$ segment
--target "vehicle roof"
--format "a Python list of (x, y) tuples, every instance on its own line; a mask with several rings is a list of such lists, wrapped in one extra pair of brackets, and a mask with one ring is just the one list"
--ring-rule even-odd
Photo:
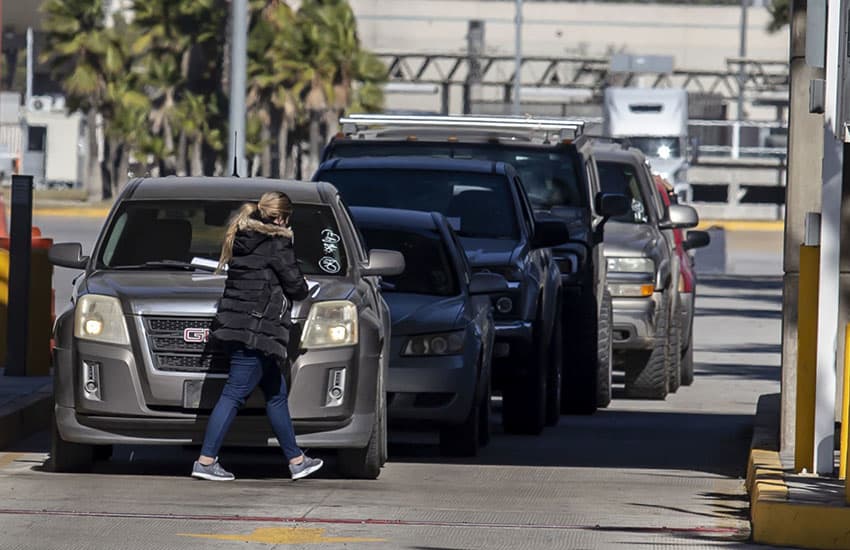
[(425, 170), (486, 173), (505, 175), (511, 168), (507, 163), (484, 160), (460, 159), (406, 156), (396, 156), (394, 157), (368, 157), (346, 158), (335, 158), (325, 162), (320, 166), (320, 170), (388, 169), (405, 170)]
[(357, 225), (370, 226), (389, 226), (401, 229), (407, 229), (431, 231), (436, 231), (438, 227), (437, 217), (442, 217), (442, 214), (400, 209), (369, 207), (349, 207)]
[(294, 203), (327, 203), (326, 197), (334, 196), (336, 191), (331, 184), (302, 181), (261, 178), (217, 177), (183, 177), (170, 176), (166, 177), (136, 179), (129, 183), (122, 199), (129, 200), (178, 199), (195, 200), (203, 199), (220, 200), (257, 200), (264, 192), (277, 191), (286, 193)]
[(593, 146), (594, 157), (599, 161), (632, 162), (639, 164), (644, 164), (646, 160), (645, 155), (638, 149), (629, 147), (625, 147), (619, 143), (615, 142), (595, 142)]

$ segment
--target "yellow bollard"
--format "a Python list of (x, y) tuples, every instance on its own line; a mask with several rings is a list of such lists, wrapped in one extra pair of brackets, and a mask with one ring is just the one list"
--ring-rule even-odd
[(814, 469), (814, 429), (817, 352), (817, 321), (819, 288), (818, 284), (819, 272), (819, 246), (809, 246), (801, 245), (800, 250), (800, 270), (798, 300), (798, 324), (797, 384), (796, 407), (795, 448), (794, 465), (797, 472), (807, 469), (811, 473)]
[[(846, 479), (847, 472), (848, 444), (848, 430), (850, 430), (850, 425), (848, 425), (848, 407), (850, 407), (850, 323), (845, 326), (845, 350), (843, 374), (842, 413), (840, 440), (840, 454), (839, 479)], [(848, 502), (850, 502), (850, 485), (848, 488)]]

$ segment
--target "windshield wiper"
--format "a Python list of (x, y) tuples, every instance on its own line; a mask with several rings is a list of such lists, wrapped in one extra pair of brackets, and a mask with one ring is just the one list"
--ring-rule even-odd
[(110, 267), (109, 269), (122, 270), (145, 269), (172, 269), (199, 270), (213, 272), (216, 268), (206, 265), (174, 260), (159, 260), (155, 261), (150, 261), (134, 265), (126, 265)]

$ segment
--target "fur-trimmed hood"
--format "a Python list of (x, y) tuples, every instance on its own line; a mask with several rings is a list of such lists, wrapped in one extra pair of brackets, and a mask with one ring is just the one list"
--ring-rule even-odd
[(279, 226), (275, 224), (267, 223), (254, 219), (248, 219), (247, 221), (238, 223), (237, 232), (234, 242), (233, 251), (233, 255), (243, 255), (252, 253), (257, 247), (270, 238), (279, 238), (281, 237), (293, 240), (293, 233), (290, 228)]

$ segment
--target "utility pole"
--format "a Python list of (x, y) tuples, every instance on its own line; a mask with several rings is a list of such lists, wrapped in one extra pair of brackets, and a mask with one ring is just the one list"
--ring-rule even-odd
[(741, 122), (743, 118), (744, 91), (746, 80), (746, 69), (744, 61), (747, 54), (747, 36), (748, 14), (748, 5), (751, 0), (741, 0), (740, 30), (739, 49), (739, 66), (738, 85), (737, 112), (736, 121), (734, 125), (734, 133), (732, 137), (732, 158), (738, 158), (740, 153)]
[(246, 80), (248, 17), (248, 11), (247, 0), (231, 0), (231, 13), (232, 21), (230, 97), (229, 125), (228, 174), (247, 175), (245, 156)]
[(522, 27), (523, 17), (522, 13), (523, 9), (523, 0), (516, 0), (515, 27), (515, 66), (513, 98), (513, 114), (517, 116), (521, 114), (521, 76), (522, 54)]
[(26, 33), (26, 77), (25, 100), (25, 105), (28, 107), (33, 94), (34, 51), (33, 36), (33, 31), (31, 27), (28, 27)]

